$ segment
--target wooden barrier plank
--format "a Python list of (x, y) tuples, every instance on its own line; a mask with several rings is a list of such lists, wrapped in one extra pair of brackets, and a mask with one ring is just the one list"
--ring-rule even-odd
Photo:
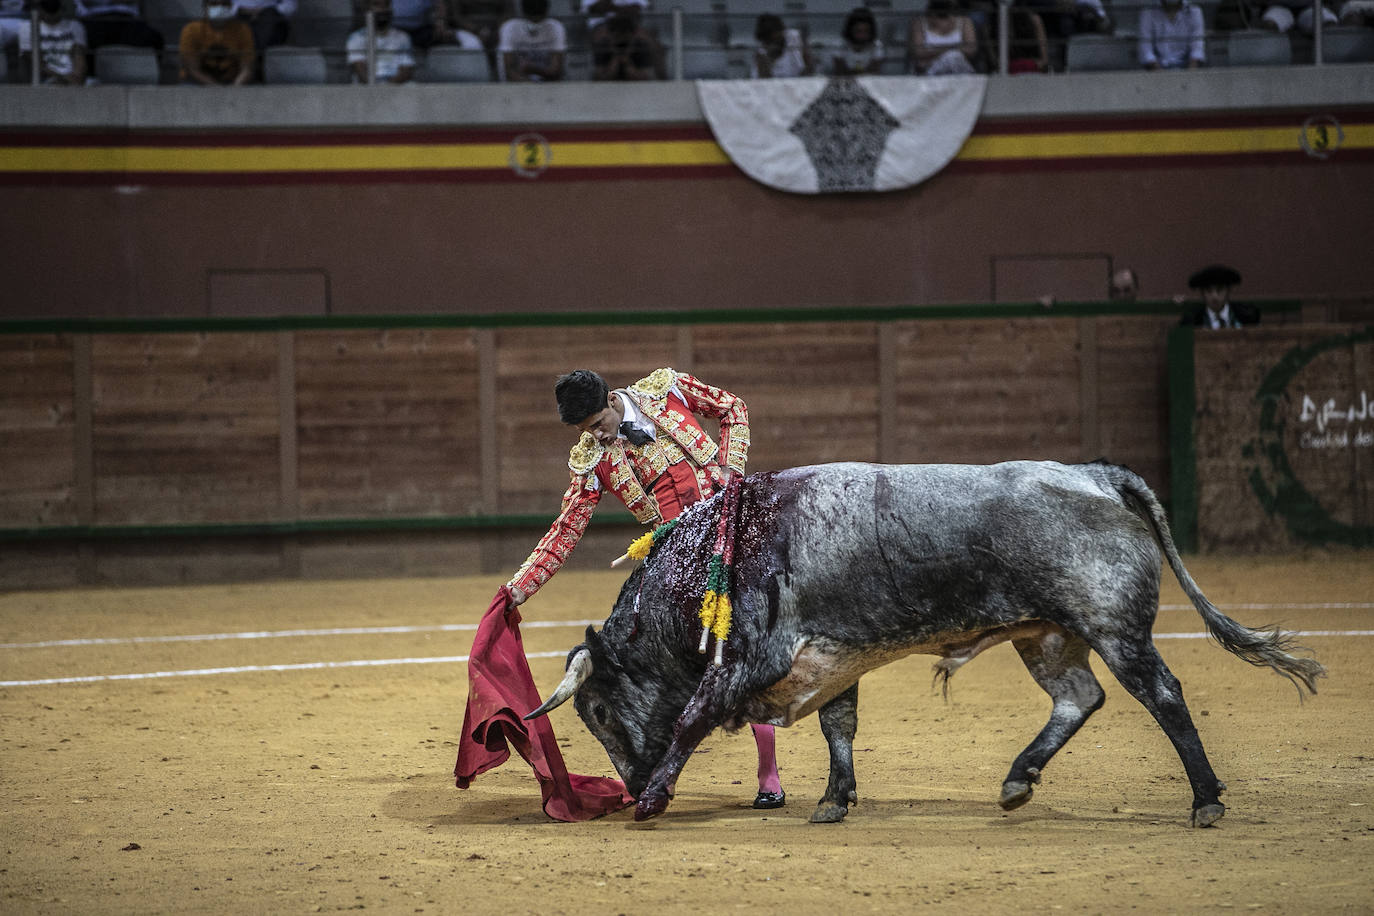
[(915, 462), (988, 462), (1027, 458), (1077, 461), (1080, 450), (1078, 336), (1077, 320), (1068, 319), (904, 322), (892, 330), (897, 334), (898, 421), (896, 435), (899, 460)]
[(750, 412), (751, 446), (748, 470), (752, 472), (830, 461), (873, 461), (878, 459), (878, 394), (879, 368), (878, 325), (870, 322), (835, 323), (706, 325), (696, 326), (694, 359), (701, 379), (734, 392), (745, 400)]
[(301, 518), (470, 514), (480, 511), (479, 461), (478, 362), (475, 333), (467, 329), (298, 331), (296, 338), (298, 498)]
[(92, 428), (96, 522), (116, 524), (248, 521), (276, 517), (278, 483), (276, 340), (271, 334), (246, 333), (97, 335), (92, 342)]
[(0, 526), (66, 525), (77, 522), (74, 455), (75, 417), (72, 339), (68, 334), (0, 335), (0, 469)]

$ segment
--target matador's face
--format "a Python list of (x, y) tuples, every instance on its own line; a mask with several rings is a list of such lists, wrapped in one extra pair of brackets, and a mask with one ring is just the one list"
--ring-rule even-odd
[(618, 437), (620, 425), (623, 419), (623, 407), (617, 394), (613, 392), (608, 395), (608, 406), (584, 419), (576, 425), (581, 432), (590, 433), (598, 443), (604, 446)]

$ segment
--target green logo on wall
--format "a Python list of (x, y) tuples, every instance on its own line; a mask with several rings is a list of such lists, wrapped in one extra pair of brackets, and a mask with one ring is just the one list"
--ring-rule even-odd
[[(1250, 484), (1269, 516), (1282, 516), (1292, 537), (1300, 543), (1315, 544), (1337, 543), (1357, 547), (1374, 547), (1374, 525), (1347, 524), (1334, 517), (1299, 480), (1284, 443), (1298, 443), (1301, 448), (1318, 448), (1331, 459), (1358, 448), (1366, 468), (1374, 459), (1374, 424), (1355, 426), (1355, 422), (1372, 421), (1368, 392), (1361, 388), (1348, 405), (1330, 400), (1318, 405), (1308, 395), (1302, 398), (1299, 422), (1311, 421), (1316, 431), (1285, 436), (1288, 418), (1280, 409), (1281, 405), (1293, 403), (1287, 389), (1297, 375), (1322, 354), (1374, 340), (1374, 326), (1358, 332), (1321, 339), (1312, 344), (1293, 348), (1268, 372), (1255, 395), (1261, 406), (1258, 441), (1245, 446), (1244, 457), (1258, 459), (1249, 476)], [(1332, 421), (1344, 422), (1338, 431)], [(1352, 463), (1361, 460), (1352, 455)]]

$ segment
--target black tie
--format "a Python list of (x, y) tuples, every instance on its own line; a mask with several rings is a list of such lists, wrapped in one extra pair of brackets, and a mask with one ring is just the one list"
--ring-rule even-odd
[(641, 430), (629, 421), (626, 421), (619, 425), (619, 433), (629, 440), (632, 445), (636, 447), (640, 447), (650, 442), (652, 437)]

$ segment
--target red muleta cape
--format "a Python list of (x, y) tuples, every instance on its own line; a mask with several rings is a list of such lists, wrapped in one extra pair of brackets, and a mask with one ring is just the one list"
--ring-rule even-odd
[(508, 587), (501, 587), (479, 624), (468, 661), (469, 691), (455, 770), (456, 786), (465, 790), (476, 776), (505, 762), (510, 754), (508, 742), (534, 770), (541, 788), (544, 812), (560, 821), (584, 821), (625, 807), (634, 802), (619, 780), (568, 773), (547, 715), (526, 723), (521, 717), (542, 704), (524, 653), (518, 625), (521, 618)]

